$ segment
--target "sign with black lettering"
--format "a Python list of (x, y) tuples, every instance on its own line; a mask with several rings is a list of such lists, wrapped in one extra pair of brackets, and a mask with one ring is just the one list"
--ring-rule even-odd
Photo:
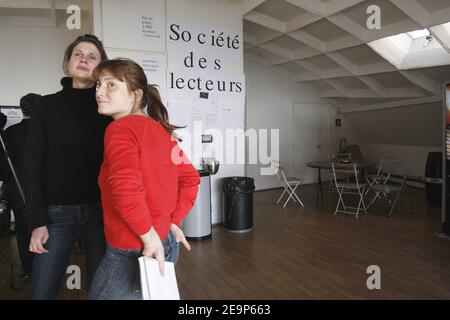
[(133, 0), (133, 10), (130, 10), (130, 6), (129, 2), (120, 0), (109, 0), (107, 1), (102, 1), (103, 31), (103, 42), (105, 47), (116, 48), (130, 49), (155, 52), (166, 52), (166, 31), (165, 8), (165, 0)]
[(168, 47), (171, 55), (173, 53), (176, 63), (168, 73), (168, 83), (169, 89), (182, 90), (194, 90), (212, 92), (237, 93), (238, 94), (243, 93), (244, 85), (241, 80), (241, 74), (235, 74), (239, 77), (235, 78), (231, 76), (230, 67), (237, 63), (242, 64), (242, 34), (238, 31), (234, 31), (222, 30), (213, 26), (203, 29), (196, 28), (191, 26), (176, 22), (168, 23)]

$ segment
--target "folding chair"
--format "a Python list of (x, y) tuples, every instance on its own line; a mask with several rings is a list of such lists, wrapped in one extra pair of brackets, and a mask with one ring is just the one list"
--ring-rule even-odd
[[(380, 184), (385, 184), (390, 177), (390, 173), (387, 169), (383, 170), (383, 169), (385, 165), (385, 158), (381, 158), (378, 165), (378, 169), (375, 173), (367, 174), (365, 178), (368, 185), (365, 192), (365, 197), (371, 191), (370, 187)], [(377, 197), (381, 197), (378, 194)]]
[[(330, 172), (329, 173), (329, 184), (328, 191), (329, 193), (336, 192), (338, 191), (333, 188), (334, 186), (335, 188), (334, 176), (332, 171)], [(345, 180), (348, 182), (351, 177), (352, 179), (353, 175), (354, 174), (341, 174), (337, 173), (336, 175), (336, 179), (341, 181)]]
[[(360, 183), (358, 179), (358, 171), (355, 163), (344, 163), (332, 162), (332, 168), (333, 176), (335, 184), (339, 197), (335, 212), (335, 216), (339, 212), (347, 213), (356, 215), (357, 219), (360, 210), (364, 210), (365, 214), (367, 211), (364, 201), (364, 192), (366, 185), (365, 183)], [(358, 207), (352, 207), (345, 204), (343, 197), (344, 193), (345, 194), (359, 195), (359, 202)], [(339, 174), (350, 174), (355, 177), (355, 182), (344, 182), (338, 181), (337, 176)]]
[[(369, 203), (368, 207), (372, 206), (377, 198), (381, 198), (380, 194), (383, 194), (384, 198), (387, 200), (389, 208), (389, 217), (391, 217), (392, 213), (395, 208), (398, 201), (400, 195), (406, 183), (406, 179), (408, 170), (405, 164), (401, 162), (393, 162), (388, 164), (383, 167), (382, 171), (386, 173), (387, 171), (389, 174), (389, 179), (384, 180), (383, 183), (378, 184), (370, 186), (370, 191), (371, 189), (375, 193), (372, 199)], [(392, 177), (398, 178), (402, 181), (399, 183), (392, 183)], [(390, 195), (394, 195), (393, 199)]]
[(277, 203), (280, 203), (283, 197), (286, 193), (289, 195), (283, 206), (284, 209), (291, 198), (294, 202), (298, 201), (303, 207), (304, 205), (302, 201), (301, 201), (296, 192), (296, 191), (300, 184), (303, 180), (295, 177), (291, 177), (287, 178), (285, 174), (284, 170), (279, 161), (272, 161), (277, 168), (277, 177), (279, 181), (284, 188), (284, 190), (280, 197), (278, 198)]
[[(328, 191), (329, 193), (334, 192), (336, 192), (333, 187), (334, 185), (334, 175), (332, 171), (332, 169), (328, 174), (329, 182)], [(338, 159), (341, 160), (345, 160), (349, 162), (353, 161), (352, 160), (351, 156), (353, 155), (350, 153), (339, 153), (339, 155)], [(350, 174), (336, 174), (337, 181), (338, 180), (345, 180), (349, 181), (349, 179), (354, 175)]]

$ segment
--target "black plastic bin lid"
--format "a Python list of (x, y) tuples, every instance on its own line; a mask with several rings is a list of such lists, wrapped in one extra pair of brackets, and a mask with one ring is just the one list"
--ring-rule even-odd
[(244, 193), (250, 193), (254, 191), (255, 190), (254, 179), (250, 177), (228, 177), (222, 179), (222, 188), (224, 192), (231, 193), (237, 192)]

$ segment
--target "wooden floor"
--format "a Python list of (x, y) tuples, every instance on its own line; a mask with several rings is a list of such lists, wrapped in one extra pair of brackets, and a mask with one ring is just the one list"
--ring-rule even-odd
[[(300, 193), (305, 209), (292, 202), (284, 209), (275, 203), (281, 191), (275, 190), (254, 193), (254, 230), (246, 234), (236, 234), (225, 232), (221, 226), (215, 227), (211, 239), (191, 242), (192, 252), (182, 251), (176, 268), (181, 299), (450, 299), (450, 241), (436, 236), (441, 230), (440, 209), (427, 207), (424, 190), (408, 188), (399, 205), (400, 212), (395, 212), (393, 218), (388, 218), (384, 208), (378, 207), (356, 219), (352, 215), (343, 214), (333, 215), (337, 199), (335, 194), (326, 194), (324, 202), (320, 208), (316, 206), (315, 185), (303, 187)], [(24, 290), (10, 289), (10, 263), (18, 262), (14, 236), (0, 239), (0, 299), (26, 299), (30, 284), (21, 282), (16, 284)], [(381, 267), (381, 290), (369, 290), (365, 284), (369, 275), (365, 272), (370, 264)], [(61, 299), (85, 299), (84, 290), (64, 290)], [(83, 256), (74, 253), (71, 264), (83, 264)], [(410, 214), (409, 198), (415, 213)]]

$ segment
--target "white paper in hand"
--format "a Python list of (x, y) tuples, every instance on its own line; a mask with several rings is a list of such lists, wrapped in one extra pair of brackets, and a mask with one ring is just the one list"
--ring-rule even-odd
[(138, 257), (140, 269), (141, 289), (142, 290), (143, 300), (180, 300), (175, 272), (174, 263), (165, 261), (164, 265), (164, 277), (160, 275), (158, 260), (143, 256), (139, 258)]

